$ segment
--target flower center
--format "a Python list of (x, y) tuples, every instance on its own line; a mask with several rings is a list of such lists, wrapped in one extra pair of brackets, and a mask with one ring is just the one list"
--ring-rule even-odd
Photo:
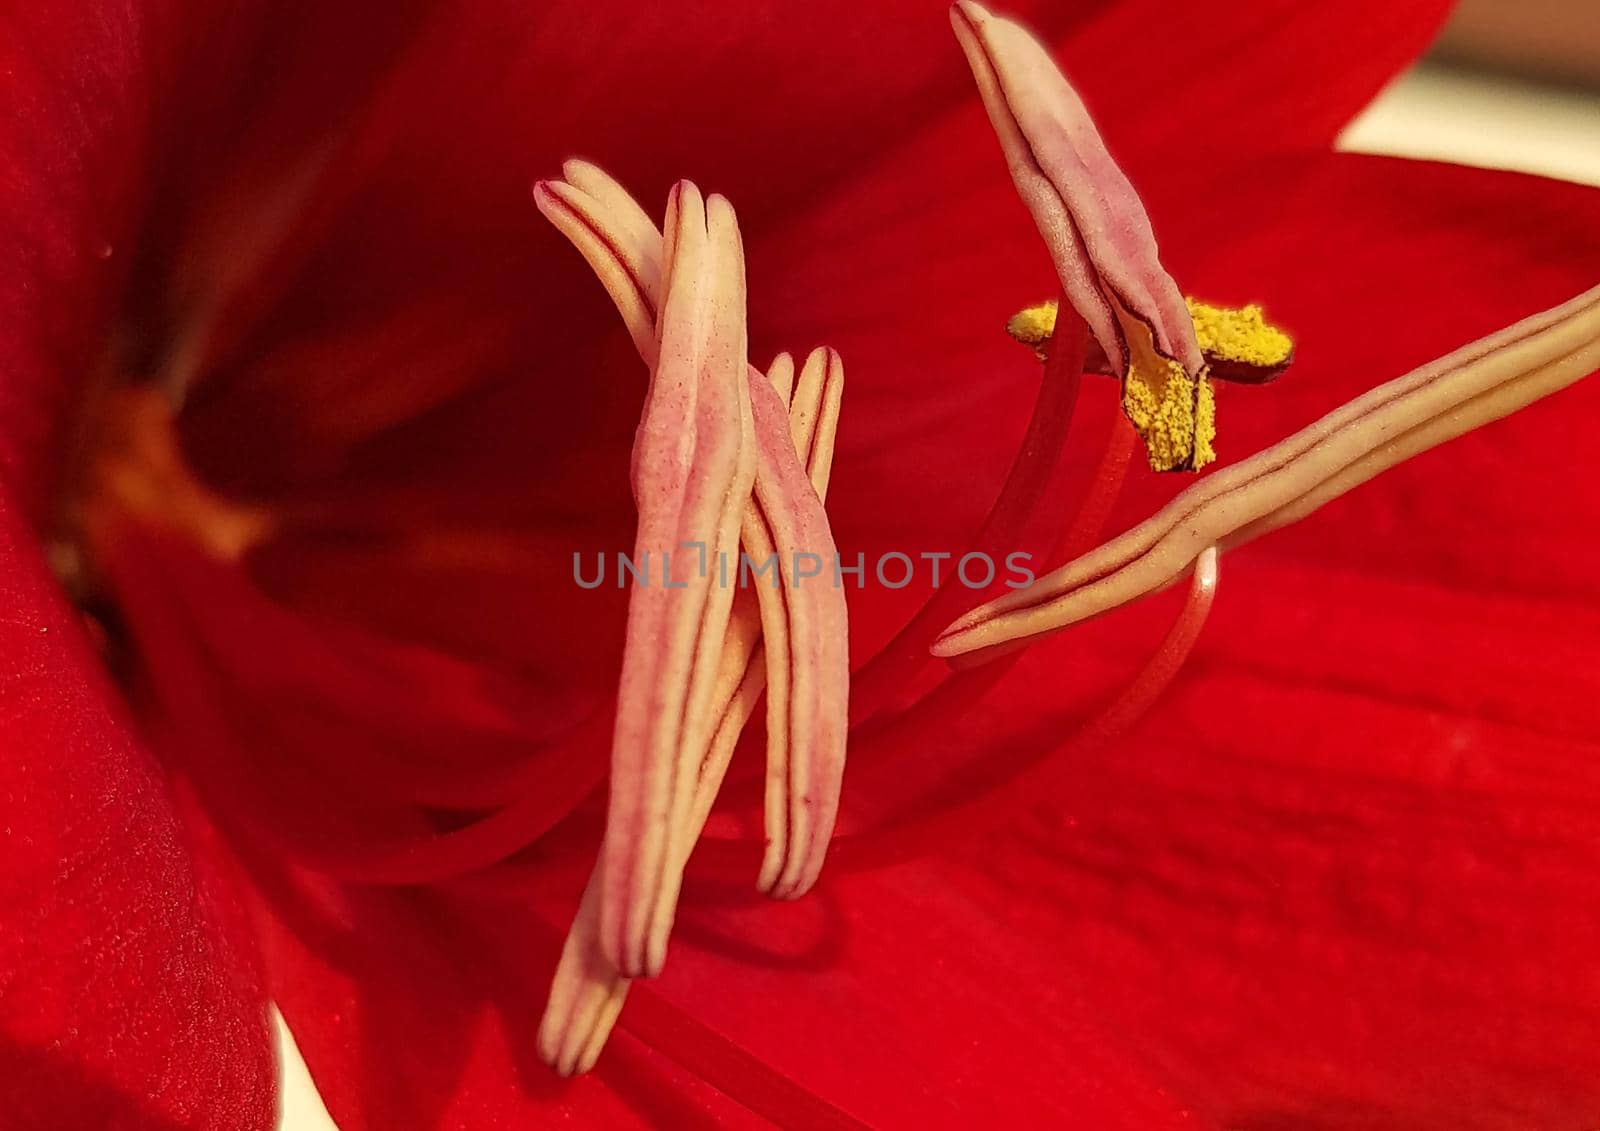
[(171, 530), (220, 561), (237, 562), (272, 534), (273, 522), (267, 510), (230, 501), (204, 484), (183, 459), (176, 429), (176, 416), (161, 390), (139, 385), (110, 392), (100, 402), (90, 419), (91, 438), (76, 488), (66, 497), (67, 524), (87, 546), (104, 546), (119, 522), (134, 522)]

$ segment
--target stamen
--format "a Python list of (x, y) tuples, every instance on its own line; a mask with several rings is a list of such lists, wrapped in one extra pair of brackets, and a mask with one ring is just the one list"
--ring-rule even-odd
[(769, 366), (766, 376), (768, 381), (778, 393), (786, 408), (791, 406), (794, 389), (795, 371), (793, 359), (787, 352), (780, 352)]
[[(1126, 327), (1132, 360), (1124, 383), (1123, 412), (1145, 438), (1152, 468), (1162, 471), (1184, 466), (1198, 468), (1214, 460), (1215, 402), (1209, 382), (1193, 382), (1178, 363), (1162, 357), (1151, 348), (1145, 327), (1136, 323)], [(1293, 341), (1278, 328), (1267, 323), (1259, 305), (1231, 309), (1186, 298), (1209, 376), (1256, 385), (1274, 379), (1292, 361)], [(1059, 311), (1057, 299), (1029, 306), (1011, 317), (1005, 326), (1009, 336), (1031, 347), (1041, 360), (1048, 360), (1048, 345)], [(1085, 370), (1110, 374), (1113, 366), (1098, 350), (1085, 360)]]
[(1214, 461), (1215, 407), (1212, 389), (1203, 372), (1192, 378), (1178, 362), (1158, 355), (1146, 326), (1118, 313), (1122, 319), (1131, 359), (1124, 378), (1122, 403), (1124, 414), (1145, 441), (1151, 468), (1157, 471), (1196, 470)]
[[(684, 868), (707, 819), (736, 742), (763, 689), (768, 690), (768, 855), (777, 859), (758, 887), (791, 898), (809, 888), (819, 870), (836, 812), (844, 754), (844, 728), (828, 726), (832, 705), (847, 696), (848, 660), (843, 648), (847, 635), (842, 619), (830, 630), (829, 606), (837, 603), (842, 618), (842, 596), (822, 600), (822, 629), (791, 631), (791, 607), (799, 597), (788, 586), (763, 588), (758, 584), (755, 596), (740, 586), (735, 595), (735, 613), (724, 647), (718, 701), (725, 704), (702, 774), (692, 816), (679, 827), (679, 859), (656, 910), (652, 936), (663, 950), (669, 933)], [(781, 444), (792, 443), (795, 453), (809, 452), (803, 474), (824, 489), (830, 472), (843, 370), (836, 351), (818, 348), (808, 359), (789, 417), (779, 412), (784, 387), (793, 383), (793, 362), (786, 354), (776, 358), (764, 383), (757, 374), (751, 383), (758, 437), (757, 492), (746, 514), (742, 537), (744, 551), (758, 561), (773, 553), (788, 558), (767, 517), (761, 498), (762, 484), (793, 478), (768, 458)], [(797, 710), (794, 673), (808, 667), (823, 674), (812, 711)], [(776, 883), (782, 861), (809, 861), (813, 869), (785, 888)], [(820, 768), (821, 785), (809, 803), (804, 784), (817, 775)], [(790, 759), (797, 717), (800, 723), (799, 757)], [(834, 738), (814, 744), (804, 739), (819, 731)], [(823, 817), (818, 821), (810, 811), (820, 798)], [(785, 489), (799, 497), (803, 491), (791, 481)], [(820, 536), (831, 547), (831, 534), (824, 529)], [(812, 650), (798, 654), (797, 640)], [(831, 399), (835, 411), (823, 413)], [(820, 729), (809, 715), (822, 719)]]
[[(719, 724), (702, 772), (690, 822), (683, 832), (682, 855), (685, 863), (706, 822), (738, 740), (767, 683), (761, 636), (761, 621), (754, 594), (742, 588), (735, 593), (735, 606), (724, 647), (717, 699), (722, 705)], [(831, 469), (837, 414), (818, 417), (814, 411), (809, 414), (814, 428), (798, 428), (795, 440), (796, 451), (809, 450), (806, 473), (823, 495)], [(815, 367), (826, 370), (836, 404), (843, 379), (842, 365), (836, 352), (818, 348), (806, 362), (807, 374)], [(780, 354), (769, 368), (768, 379), (781, 395), (786, 385), (792, 386), (793, 362), (787, 354)], [(804, 402), (806, 386), (802, 386), (800, 398), (791, 407), (791, 421), (807, 411)], [(820, 393), (824, 386), (819, 382), (812, 386)]]
[[(1055, 327), (1059, 308), (1059, 300), (1051, 299), (1021, 309), (1007, 320), (1005, 329), (1008, 335), (1020, 343), (1031, 347), (1041, 362), (1047, 360), (1049, 355), (1048, 344)], [(1109, 364), (1101, 352), (1100, 361), (1108, 366), (1105, 371), (1109, 375)], [(1093, 366), (1086, 364), (1086, 369), (1093, 370)]]
[[(769, 676), (769, 851), (758, 885), (786, 897), (800, 894), (813, 883), (827, 839), (817, 832), (831, 828), (843, 758), (844, 732), (830, 721), (847, 697), (848, 661), (834, 655), (817, 633), (844, 632), (843, 593), (825, 582), (813, 582), (810, 595), (799, 596), (806, 587), (798, 581), (782, 587), (782, 599), (760, 600), (770, 668), (790, 663), (800, 698), (792, 696), (789, 675)], [(603, 172), (584, 163), (569, 162), (565, 171), (581, 183), (541, 182), (534, 187), (539, 206), (575, 244), (597, 271), (646, 357), (644, 322), (654, 304), (651, 242), (659, 238), (640, 208)], [(788, 443), (778, 441), (784, 399), (776, 395), (771, 410), (760, 412), (773, 431), (759, 446), (772, 458), (758, 461), (755, 508), (744, 525), (745, 550), (760, 563), (776, 555), (781, 572), (794, 572), (799, 559), (827, 561), (835, 550), (819, 500), (807, 501), (803, 470)], [(826, 356), (815, 354), (805, 375), (816, 391), (803, 391), (802, 402), (835, 419), (815, 434), (831, 439), (837, 421), (839, 380), (829, 381)], [(780, 364), (775, 381), (757, 381), (750, 386), (756, 400), (765, 400), (790, 381)], [(800, 758), (790, 759), (790, 727), (799, 726)], [(818, 770), (821, 793), (812, 794), (812, 780)], [(787, 619), (797, 614), (802, 622), (792, 631)], [(811, 427), (804, 420), (781, 431)], [(831, 467), (831, 453), (816, 466)], [(827, 674), (818, 684), (812, 681), (818, 670)]]
[[(761, 638), (761, 618), (754, 594), (742, 588), (735, 595), (735, 615), (724, 650), (725, 706), (702, 776), (702, 784), (682, 849), (685, 863), (706, 822), (739, 737), (768, 681)], [(821, 498), (825, 499), (833, 455), (843, 377), (842, 361), (834, 350), (819, 347), (808, 357), (800, 384), (789, 410), (795, 452), (805, 454), (806, 473)], [(769, 368), (768, 379), (780, 395), (793, 384), (793, 361), (787, 354), (780, 354)]]
[[(733, 597), (710, 682), (711, 728), (705, 742), (686, 727), (667, 813), (660, 884), (632, 909), (645, 908), (644, 964), (632, 969), (617, 961), (607, 934), (606, 911), (615, 898), (603, 868), (596, 869), (565, 947), (541, 1030), (541, 1054), (563, 1072), (582, 1071), (592, 1064), (620, 1009), (628, 977), (657, 972), (663, 960), (685, 866), (706, 821), (737, 741), (765, 686), (769, 690), (769, 847), (762, 885), (781, 897), (799, 895), (814, 882), (831, 835), (843, 766), (849, 671), (843, 590), (820, 578), (808, 586), (793, 578), (796, 553), (827, 562), (835, 550), (822, 507), (830, 472), (844, 374), (836, 352), (814, 350), (796, 383), (792, 358), (780, 354), (767, 377), (745, 366), (756, 471), (740, 525), (743, 548), (758, 562), (777, 552), (786, 583), (770, 597), (759, 585), (755, 596), (721, 579), (721, 562), (737, 557), (711, 558), (707, 565)], [(540, 182), (533, 190), (540, 209), (571, 239), (602, 279), (647, 361), (656, 356), (657, 324), (664, 348), (672, 287), (663, 299), (661, 257), (675, 258), (677, 228), (669, 223), (666, 241), (622, 188), (594, 166), (569, 161), (566, 182)], [(607, 846), (617, 825), (607, 822)], [(636, 451), (635, 477), (643, 468)], [(697, 674), (714, 666), (701, 661)]]
[(1235, 546), (1297, 520), (1395, 464), (1506, 415), (1583, 378), (1600, 365), (1600, 290), (1600, 286), (1564, 304), (1529, 318), (1368, 392), (1275, 446), (1188, 489), (1149, 521), (1036, 581), (1030, 588), (987, 603), (953, 623), (933, 648), (936, 655), (950, 657), (1044, 635), (1159, 590), (1183, 575), (1207, 545)]
[(578, 173), (578, 181), (539, 181), (532, 191), (539, 210), (573, 244), (593, 270), (618, 309), (642, 359), (653, 368), (657, 352), (656, 323), (662, 290), (662, 235), (642, 209), (604, 174), (588, 164), (571, 160), (563, 167), (566, 174)]
[[(656, 974), (665, 955), (650, 948), (650, 919), (668, 867), (670, 830), (680, 824), (712, 734), (711, 692), (731, 608), (732, 589), (715, 584), (715, 564), (737, 552), (738, 525), (755, 476), (755, 447), (745, 362), (743, 254), (732, 209), (718, 196), (703, 202), (694, 186), (680, 183), (669, 203), (665, 295), (661, 310), (659, 355), (634, 448), (634, 489), (640, 515), (634, 560), (663, 563), (663, 583), (637, 588), (630, 605), (614, 743), (611, 800), (601, 864), (600, 933), (607, 955), (620, 971), (631, 975)], [(695, 545), (707, 556), (696, 564)]]
[(752, 404), (756, 419), (759, 471), (755, 486), (756, 503), (747, 515), (743, 534), (752, 554), (761, 555), (768, 544), (779, 554), (780, 574), (788, 570), (787, 585), (756, 584), (767, 648), (769, 697), (768, 718), (769, 758), (767, 796), (768, 845), (757, 886), (785, 899), (808, 891), (819, 873), (836, 815), (844, 762), (846, 732), (843, 705), (847, 701), (849, 676), (846, 615), (842, 589), (832, 577), (814, 576), (808, 586), (799, 574), (802, 557), (822, 571), (830, 568), (837, 551), (815, 491), (797, 457), (789, 419), (775, 390), (765, 380), (752, 382)]
[(1239, 308), (1228, 308), (1188, 298), (1186, 303), (1194, 323), (1198, 341), (1207, 360), (1209, 375), (1218, 380), (1252, 384), (1265, 383), (1277, 377), (1293, 362), (1293, 339), (1280, 328), (1268, 322), (1260, 305), (1248, 304)]
[[(1293, 361), (1293, 340), (1282, 329), (1268, 322), (1260, 305), (1252, 304), (1234, 308), (1211, 304), (1189, 297), (1185, 301), (1194, 323), (1195, 334), (1211, 378), (1234, 383), (1265, 384), (1282, 374)], [(1047, 360), (1049, 339), (1057, 316), (1059, 301), (1052, 299), (1022, 309), (1008, 320), (1005, 331), (1014, 339), (1032, 348), (1041, 361)], [(1102, 352), (1095, 348), (1085, 360), (1085, 371), (1111, 376), (1114, 368)]]
[(599, 909), (602, 878), (598, 866), (585, 888), (579, 910), (565, 940), (538, 1033), (537, 1046), (540, 1058), (562, 1076), (586, 1072), (594, 1063), (626, 995), (628, 981), (617, 974), (600, 945)]
[(842, 360), (837, 352), (828, 348), (818, 348), (809, 354), (792, 397), (779, 386), (790, 412), (790, 427), (796, 450), (805, 466), (819, 499), (826, 503), (831, 476), (835, 438), (842, 404), (843, 380)]
[[(813, 885), (820, 871), (837, 813), (847, 734), (844, 716), (834, 708), (847, 702), (849, 671), (843, 590), (829, 577), (818, 577), (808, 586), (798, 579), (780, 587), (782, 605), (771, 587), (757, 585), (757, 598), (767, 638), (768, 718), (767, 845), (757, 887), (781, 898), (797, 898)], [(821, 555), (820, 569), (829, 569), (837, 549), (819, 508), (793, 507), (789, 500), (806, 498), (806, 481), (821, 501), (827, 494), (843, 379), (842, 364), (835, 350), (814, 349), (802, 370), (787, 415), (781, 414), (779, 397), (753, 393), (764, 460), (758, 473), (755, 503), (748, 518), (752, 548), (764, 542), (775, 544), (781, 562), (797, 571), (799, 554)], [(775, 647), (778, 639), (786, 639), (788, 648)]]
[[(882, 768), (902, 757), (914, 757), (936, 744), (1003, 679), (1023, 653), (1019, 647), (990, 662), (955, 668), (933, 689), (894, 713), (879, 713), (851, 726), (851, 760)], [(1120, 491), (1137, 436), (1121, 415), (1114, 417), (1102, 457), (1091, 479), (1089, 491), (1050, 557), (1073, 557), (1092, 546), (1099, 537)], [(1165, 684), (1156, 684), (1152, 671), (1170, 661), (1170, 679), (1197, 636), (1209, 606), (1211, 586), (1195, 593), (1161, 650), (1129, 687), (1148, 689), (1150, 702)], [(705, 875), (732, 882), (746, 857), (745, 843), (736, 837), (702, 838), (700, 849)], [(900, 826), (873, 832), (835, 837), (831, 853), (837, 859), (841, 849), (847, 850), (850, 868), (879, 857), (879, 848), (862, 849), (864, 845), (885, 841), (898, 843)], [(934, 841), (914, 836), (915, 845), (937, 847)], [(896, 860), (921, 851), (915, 847)]]
[(1135, 190), (1110, 155), (1082, 103), (1042, 45), (1019, 24), (993, 15), (972, 0), (961, 0), (951, 11), (952, 24), (964, 50), (1018, 190), (1048, 248), (1067, 300), (1078, 311), (1124, 384), (1124, 409), (1149, 446), (1152, 465), (1159, 470), (1193, 469), (1207, 462), (1213, 425), (1205, 364), (1182, 293), (1160, 264), (1151, 224)]
[[(591, 1069), (618, 1017), (630, 983), (608, 961), (599, 946), (599, 872), (592, 875), (558, 963), (539, 1035), (539, 1056), (564, 1076)], [(671, 874), (680, 884), (683, 870), (709, 816), (739, 738), (766, 685), (767, 672), (762, 662), (761, 622), (751, 594), (740, 589), (727, 631), (714, 699), (721, 704), (718, 725), (698, 777), (690, 817), (674, 838), (675, 861)], [(791, 410), (797, 451), (803, 445), (813, 454), (806, 470), (813, 483), (827, 483), (838, 413), (818, 412), (818, 406), (837, 402), (843, 374), (836, 352), (818, 349), (809, 357), (804, 373), (825, 373), (822, 379), (803, 380)], [(768, 379), (780, 391), (793, 377), (793, 360), (781, 354), (769, 371)], [(658, 903), (657, 916), (665, 909), (668, 917), (653, 924), (660, 932), (670, 928), (672, 900)]]

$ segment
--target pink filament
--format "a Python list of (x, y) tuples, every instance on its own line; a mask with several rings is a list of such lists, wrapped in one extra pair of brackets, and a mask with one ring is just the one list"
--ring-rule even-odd
[(1114, 414), (1107, 438), (1107, 444), (1079, 513), (1052, 555), (1053, 560), (1070, 561), (1090, 549), (1099, 541), (1121, 490), (1136, 442), (1137, 435), (1131, 423), (1121, 411)]
[(1006, 755), (1008, 776), (987, 793), (968, 802), (911, 818), (872, 831), (835, 838), (832, 858), (835, 866), (855, 870), (898, 862), (948, 847), (952, 842), (993, 829), (1028, 799), (1052, 791), (1054, 772), (1072, 766), (1074, 758), (1124, 735), (1135, 726), (1167, 688), (1188, 657), (1203, 628), (1215, 596), (1217, 571), (1198, 569), (1185, 604), (1158, 648), (1126, 687), (1109, 705), (1051, 753), (1055, 740), (1047, 734), (1019, 744)]
[[(1020, 549), (1019, 540), (1036, 508), (1059, 478), (1061, 456), (1074, 414), (1081, 382), (1086, 340), (1084, 323), (1064, 300), (1028, 430), (1010, 472), (985, 521), (965, 552), (986, 554), (993, 560)], [(961, 613), (973, 595), (947, 578), (904, 628), (854, 674), (850, 713), (852, 724), (871, 717), (929, 660), (929, 645), (953, 618)]]

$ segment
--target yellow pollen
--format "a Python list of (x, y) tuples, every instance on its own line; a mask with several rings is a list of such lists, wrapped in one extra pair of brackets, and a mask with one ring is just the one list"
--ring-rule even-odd
[(1123, 411), (1145, 442), (1151, 467), (1157, 471), (1198, 469), (1214, 461), (1215, 405), (1213, 388), (1203, 371), (1197, 381), (1189, 377), (1179, 363), (1151, 354), (1132, 365), (1123, 387)]
[(1006, 326), (1007, 333), (1017, 341), (1033, 348), (1043, 360), (1045, 345), (1053, 332), (1058, 310), (1057, 300), (1049, 300), (1022, 309), (1008, 319)]
[[(1284, 365), (1293, 353), (1293, 341), (1286, 333), (1266, 322), (1260, 305), (1250, 304), (1236, 309), (1212, 305), (1190, 297), (1186, 301), (1195, 329), (1198, 342), (1209, 362), (1233, 362), (1257, 368), (1268, 369)], [(1053, 329), (1054, 312), (1052, 308), (1051, 321)]]
[[(1158, 354), (1145, 324), (1118, 308), (1131, 360), (1122, 395), (1124, 412), (1146, 442), (1152, 468), (1160, 471), (1197, 469), (1215, 461), (1215, 400), (1211, 377), (1254, 384), (1269, 380), (1289, 364), (1295, 347), (1291, 337), (1267, 321), (1257, 303), (1233, 309), (1188, 298), (1186, 303), (1207, 368), (1196, 378), (1190, 377), (1179, 363)], [(1045, 360), (1058, 313), (1057, 300), (1049, 300), (1021, 309), (1006, 322), (1007, 333)], [(1092, 371), (1107, 372), (1115, 367), (1094, 349), (1087, 365)]]
[[(1267, 321), (1259, 303), (1236, 308), (1213, 305), (1190, 297), (1185, 300), (1195, 327), (1198, 344), (1210, 364), (1229, 363), (1254, 369), (1271, 370), (1285, 365), (1292, 356), (1294, 344), (1290, 336)], [(1057, 317), (1057, 300), (1048, 300), (1027, 307), (1014, 314), (1006, 323), (1006, 332), (1017, 341), (1032, 348), (1043, 357)]]

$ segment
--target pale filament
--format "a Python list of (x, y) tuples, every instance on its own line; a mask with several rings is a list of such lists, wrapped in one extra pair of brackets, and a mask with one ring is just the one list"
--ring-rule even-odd
[[(843, 592), (826, 577), (775, 588), (758, 579), (755, 585), (767, 646), (768, 733), (767, 848), (757, 886), (775, 895), (793, 899), (812, 887), (820, 871), (836, 815), (846, 739), (843, 726), (849, 679)], [(747, 510), (741, 537), (746, 552), (759, 563), (775, 552), (784, 570), (792, 570), (798, 554), (830, 564), (835, 548), (819, 499), (825, 496), (842, 389), (842, 366), (834, 351), (808, 361), (795, 394), (800, 411), (828, 416), (826, 428), (792, 417), (787, 430), (797, 438), (803, 428), (828, 450), (798, 454), (823, 474), (809, 500), (802, 464), (778, 441), (788, 375), (773, 383), (752, 369), (750, 386), (757, 427), (758, 468), (752, 505)], [(541, 210), (578, 249), (605, 286), (648, 365), (653, 356), (659, 295), (661, 235), (642, 208), (608, 175), (588, 162), (570, 160), (563, 165), (564, 181), (539, 182), (533, 194)], [(652, 919), (670, 926), (672, 880), (669, 876)]]
[[(618, 942), (643, 948), (631, 954), (608, 938), (604, 912), (613, 896), (601, 868), (593, 874), (558, 965), (540, 1034), (540, 1055), (563, 1074), (586, 1070), (598, 1054), (620, 1010), (630, 975), (654, 974), (663, 961), (685, 866), (712, 807), (735, 745), (764, 689), (768, 692), (768, 848), (759, 885), (777, 896), (796, 897), (815, 882), (832, 830), (843, 763), (848, 667), (842, 592), (827, 579), (809, 586), (755, 584), (754, 594), (730, 583), (732, 605), (725, 630), (694, 667), (710, 690), (712, 728), (706, 742), (691, 734), (677, 756), (699, 764), (677, 766), (659, 858), (656, 888), (624, 894), (629, 909), (643, 911), (642, 929), (628, 928)], [(797, 551), (832, 557), (833, 543), (820, 507), (828, 485), (842, 393), (843, 367), (834, 350), (814, 350), (796, 378), (793, 361), (782, 354), (766, 376), (749, 369), (748, 391), (754, 424), (756, 473), (740, 519), (740, 544), (758, 562), (775, 551), (786, 565)], [(580, 251), (606, 287), (647, 364), (658, 359), (665, 258), (673, 253), (642, 209), (606, 173), (575, 160), (564, 167), (565, 181), (541, 182), (534, 190), (540, 208)]]

